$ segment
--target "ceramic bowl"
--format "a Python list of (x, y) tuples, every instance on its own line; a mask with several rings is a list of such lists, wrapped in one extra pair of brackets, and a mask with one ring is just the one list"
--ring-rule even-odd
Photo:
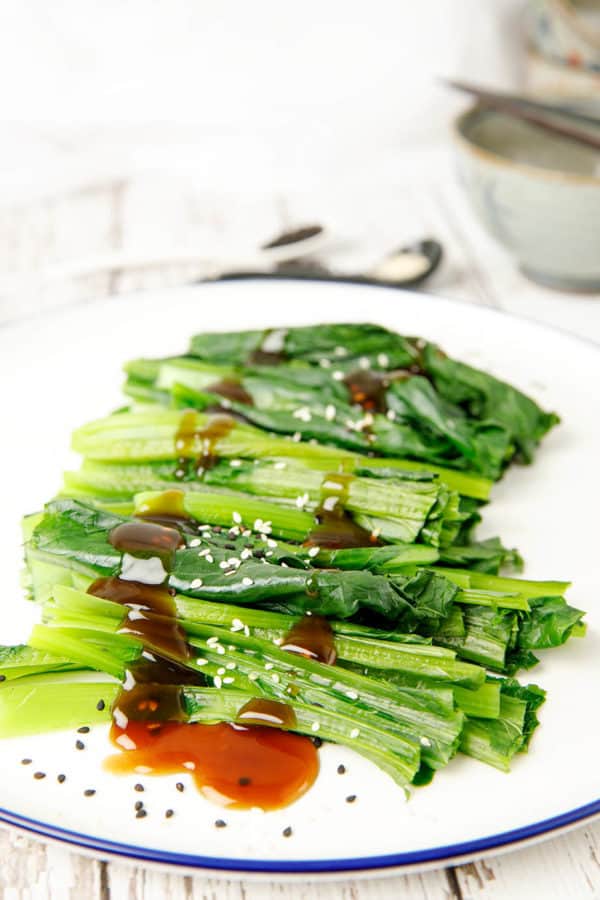
[(555, 288), (569, 290), (600, 291), (600, 153), (563, 138), (543, 133), (536, 127), (503, 114), (477, 106), (464, 113), (455, 121), (455, 132), (459, 177), (477, 215), (487, 230), (514, 254), (524, 274), (536, 281)]
[(529, 8), (529, 32), (531, 43), (545, 58), (568, 66), (600, 72), (600, 5), (597, 0), (531, 0)]

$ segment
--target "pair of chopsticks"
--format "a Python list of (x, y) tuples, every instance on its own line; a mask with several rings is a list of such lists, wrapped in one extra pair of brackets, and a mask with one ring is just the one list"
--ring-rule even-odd
[(600, 134), (593, 134), (583, 126), (592, 125), (600, 130), (600, 119), (560, 105), (547, 104), (516, 95), (491, 91), (462, 81), (446, 80), (446, 85), (476, 97), (483, 105), (529, 122), (550, 133), (556, 134), (600, 151)]

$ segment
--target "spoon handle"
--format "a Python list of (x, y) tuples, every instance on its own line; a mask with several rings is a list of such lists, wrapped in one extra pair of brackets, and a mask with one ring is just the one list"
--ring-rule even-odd
[(402, 290), (417, 286), (429, 277), (431, 269), (415, 277), (392, 281), (356, 274), (336, 274), (320, 269), (314, 269), (286, 267), (284, 271), (273, 270), (260, 272), (256, 271), (231, 271), (222, 273), (215, 280), (221, 281), (251, 279), (299, 280), (336, 283), (341, 284), (354, 284), (381, 287), (394, 288)]

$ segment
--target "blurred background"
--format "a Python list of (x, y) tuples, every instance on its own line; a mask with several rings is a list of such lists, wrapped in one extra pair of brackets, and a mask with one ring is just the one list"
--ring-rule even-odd
[[(302, 5), (260, 0), (251, 3), (198, 0), (106, 0), (102, 4), (79, 0), (11, 0), (0, 5), (0, 319), (105, 293), (186, 281), (201, 273), (191, 257), (235, 253), (263, 242), (281, 230), (309, 222), (324, 223), (331, 235), (330, 261), (356, 267), (397, 245), (432, 234), (442, 242), (447, 255), (431, 289), (498, 305), (520, 277), (514, 266), (474, 219), (456, 182), (450, 133), (452, 119), (467, 102), (441, 85), (441, 76), (460, 77), (499, 88), (598, 93), (600, 74), (574, 60), (560, 61), (557, 48), (535, 47), (540, 4), (518, 0), (422, 0), (418, 2), (306, 0)], [(162, 264), (144, 265), (159, 256)]]

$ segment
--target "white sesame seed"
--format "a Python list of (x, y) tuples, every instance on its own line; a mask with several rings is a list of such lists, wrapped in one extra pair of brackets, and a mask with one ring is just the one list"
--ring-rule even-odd
[(278, 674), (276, 673), (272, 673), (271, 678), (274, 683), (279, 683), (280, 679)]
[(206, 665), (208, 662), (208, 660), (204, 658), (200, 657), (196, 659), (196, 664), (200, 666)]
[(343, 357), (347, 355), (347, 351), (344, 347), (340, 346), (336, 346), (334, 350), (334, 354), (339, 357)]
[(337, 370), (332, 373), (332, 375), (333, 379), (337, 381), (342, 381), (344, 378), (344, 374), (341, 370)]
[(354, 739), (358, 737), (361, 731), (357, 728), (353, 728), (350, 733), (350, 738)]
[(214, 557), (210, 553), (205, 556), (207, 562), (212, 564), (213, 562), (214, 564)]
[(214, 686), (214, 687), (219, 688), (223, 687), (222, 686), (222, 681), (221, 677), (217, 676), (215, 676), (213, 680)]
[(320, 366), (323, 368), (330, 368), (331, 364), (331, 361), (327, 358), (322, 358), (319, 362)]
[(242, 580), (242, 584), (245, 586), (250, 586), (254, 583), (252, 579), (249, 577), (244, 577)]
[(424, 737), (421, 737), (420, 740), (421, 745), (425, 747), (429, 747), (431, 746), (431, 742), (428, 738)]
[(241, 562), (240, 558), (236, 557), (232, 557), (227, 560), (227, 562), (228, 566), (236, 568), (240, 566)]
[(393, 421), (396, 419), (396, 413), (393, 409), (389, 409), (386, 414), (388, 420)]
[(198, 556), (201, 557), (206, 557), (210, 555), (210, 552), (208, 548), (205, 548), (198, 552)]
[(318, 721), (314, 721), (311, 726), (311, 730), (314, 732), (315, 732), (319, 731), (320, 727), (320, 723)]
[(357, 700), (358, 698), (358, 694), (354, 691), (346, 691), (346, 695), (349, 699), (353, 700)]
[(230, 684), (234, 683), (234, 678), (230, 676), (223, 678), (223, 684)]
[(282, 461), (279, 461), (274, 464), (274, 468), (280, 470), (284, 470), (287, 466), (286, 462)]
[(274, 666), (274, 664), (269, 662), (266, 662), (264, 666), (265, 670), (271, 670)]
[(244, 625), (244, 635), (248, 637), (249, 635), (250, 637), (250, 630), (248, 626), (246, 625)]
[(224, 655), (225, 653), (225, 649), (224, 647), (220, 645), (216, 645), (215, 647), (216, 651), (219, 655)]
[(370, 367), (370, 361), (368, 357), (361, 357), (359, 360), (359, 367), (364, 370), (369, 369)]
[(274, 539), (268, 538), (267, 538), (266, 542), (268, 547), (275, 549), (278, 545), (276, 541)]
[(279, 646), (283, 643), (284, 639), (284, 638), (279, 637), (281, 638), (277, 638), (273, 639), (273, 643), (278, 646)]
[(233, 521), (237, 524), (241, 524), (242, 520), (242, 517), (240, 513), (236, 511), (234, 511), (232, 515), (232, 517)]
[(241, 551), (240, 556), (242, 560), (246, 560), (252, 557), (252, 552), (249, 548), (245, 548)]
[(298, 419), (306, 423), (311, 422), (312, 416), (310, 409), (304, 405), (304, 407), (300, 407), (293, 412), (293, 417)]
[(194, 548), (201, 545), (201, 538), (194, 538), (189, 542), (188, 547)]
[[(265, 557), (271, 557), (274, 555), (272, 550), (270, 550), (265, 553)], [(283, 563), (282, 564), (283, 566)]]
[(206, 640), (206, 644), (209, 646), (213, 646), (219, 643), (219, 636), (211, 636)]
[(336, 415), (336, 407), (332, 404), (328, 404), (325, 409), (325, 418), (329, 421), (334, 420)]
[(203, 583), (201, 578), (194, 578), (190, 584), (191, 589), (196, 589), (201, 587)]
[(313, 546), (308, 550), (308, 554), (307, 555), (311, 558), (313, 558), (317, 556), (320, 552), (321, 548), (317, 546)]
[(244, 623), (238, 618), (234, 618), (232, 621), (231, 629), (229, 629), (233, 632), (241, 631), (244, 627)]
[(300, 442), (302, 437), (301, 433), (297, 431), (292, 436), (292, 441), (296, 442)]
[(239, 467), (242, 465), (242, 461), (239, 459), (233, 459), (231, 460), (230, 461), (230, 467)]
[(236, 669), (236, 663), (234, 662), (231, 662), (227, 663), (225, 668), (228, 670), (232, 670)]
[(250, 672), (248, 675), (248, 679), (252, 681), (255, 681), (260, 677), (258, 672)]
[(199, 530), (203, 532), (211, 530), (211, 525), (208, 524), (204, 524), (199, 526)]
[(377, 357), (377, 361), (379, 366), (383, 368), (387, 368), (389, 364), (389, 359), (386, 353), (380, 353)]
[(304, 494), (297, 496), (295, 502), (296, 506), (300, 509), (304, 508), (309, 501), (309, 495), (305, 492)]
[(224, 675), (226, 671), (227, 670), (223, 667), (221, 667), (217, 669), (217, 675)]
[(224, 560), (219, 563), (219, 567), (222, 569), (226, 569), (229, 568), (228, 563), (226, 560)]

